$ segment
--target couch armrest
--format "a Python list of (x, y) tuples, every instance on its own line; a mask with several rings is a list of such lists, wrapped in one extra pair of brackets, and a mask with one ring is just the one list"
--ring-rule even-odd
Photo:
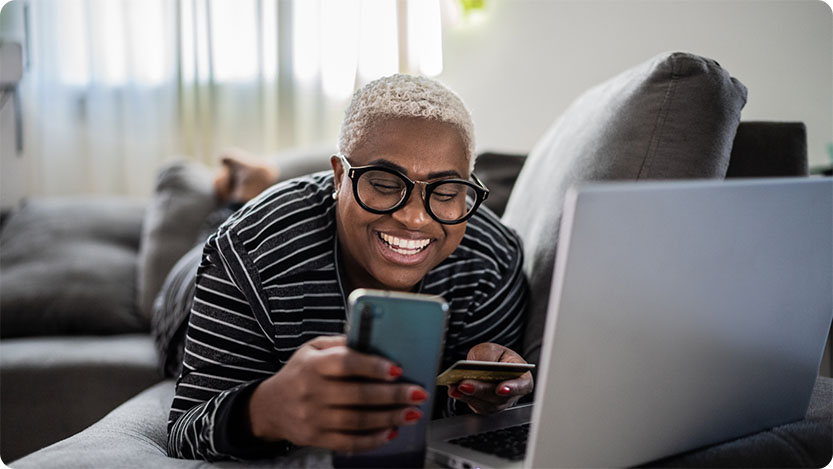
[(114, 336), (44, 337), (6, 339), (0, 342), (0, 456), (8, 462), (82, 430), (97, 421), (111, 410), (140, 391), (161, 380), (158, 372), (155, 348), (149, 335), (118, 335)]

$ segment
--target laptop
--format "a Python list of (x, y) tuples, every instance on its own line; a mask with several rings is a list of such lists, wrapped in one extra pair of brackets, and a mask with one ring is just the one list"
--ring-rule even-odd
[[(427, 461), (443, 466), (471, 469), (477, 467), (621, 467), (641, 464), (804, 418), (820, 364), (833, 313), (833, 178), (789, 178), (748, 180), (600, 183), (572, 188), (566, 197), (533, 405), (520, 406), (492, 416), (466, 415), (430, 422)], [(482, 452), (499, 447), (514, 434), (527, 434), (527, 445), (501, 449), (501, 456)], [(472, 435), (493, 431), (490, 441)]]

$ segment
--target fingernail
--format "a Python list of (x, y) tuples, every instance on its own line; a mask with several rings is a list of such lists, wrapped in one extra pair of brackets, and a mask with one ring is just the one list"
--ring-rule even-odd
[(463, 383), (457, 386), (459, 391), (465, 394), (471, 394), (475, 392), (475, 386), (470, 383)]
[(428, 396), (427, 392), (424, 392), (426, 391), (419, 389), (415, 389), (417, 390), (413, 390), (410, 396), (411, 400), (416, 402), (420, 402), (425, 400)]
[(421, 418), (423, 414), (418, 410), (408, 410), (405, 415), (404, 417), (405, 421), (410, 422), (417, 420)]
[(452, 388), (450, 389), (449, 390), (449, 395), (453, 398), (457, 399), (464, 396), (463, 395), (463, 394), (458, 391), (457, 390), (456, 388)]
[(511, 388), (508, 386), (503, 386), (496, 390), (499, 395), (507, 395), (511, 393)]
[(389, 369), (389, 375), (394, 378), (400, 377), (403, 373), (403, 372), (402, 368), (396, 365), (391, 365)]
[(387, 440), (389, 441), (392, 440), (398, 436), (398, 429), (394, 428), (395, 429), (390, 430), (387, 436)]

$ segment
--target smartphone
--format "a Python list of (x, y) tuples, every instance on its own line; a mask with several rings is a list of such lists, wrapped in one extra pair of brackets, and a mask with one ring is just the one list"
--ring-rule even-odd
[(424, 416), (417, 424), (400, 427), (398, 437), (385, 445), (368, 452), (349, 455), (334, 453), (333, 464), (337, 467), (423, 467), (425, 463), (425, 438), (434, 398), (435, 382), (442, 356), (449, 305), (440, 297), (420, 294), (364, 289), (357, 289), (348, 296), (347, 345), (361, 352), (380, 355), (394, 362), (404, 370), (398, 381), (420, 384), (430, 395), (419, 407)]
[(481, 361), (473, 360), (460, 360), (453, 364), (439, 375), (436, 377), (436, 385), (441, 386), (455, 384), (466, 379), (470, 379), (484, 381), (503, 381), (519, 377), (526, 372), (535, 369), (535, 364)]

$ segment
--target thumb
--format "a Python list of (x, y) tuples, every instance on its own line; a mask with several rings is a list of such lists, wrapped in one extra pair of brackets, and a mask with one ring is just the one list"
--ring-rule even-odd
[(470, 349), (467, 355), (467, 359), (471, 360), (488, 361), (500, 361), (500, 359), (506, 349), (500, 345), (492, 343), (483, 343), (476, 345)]

